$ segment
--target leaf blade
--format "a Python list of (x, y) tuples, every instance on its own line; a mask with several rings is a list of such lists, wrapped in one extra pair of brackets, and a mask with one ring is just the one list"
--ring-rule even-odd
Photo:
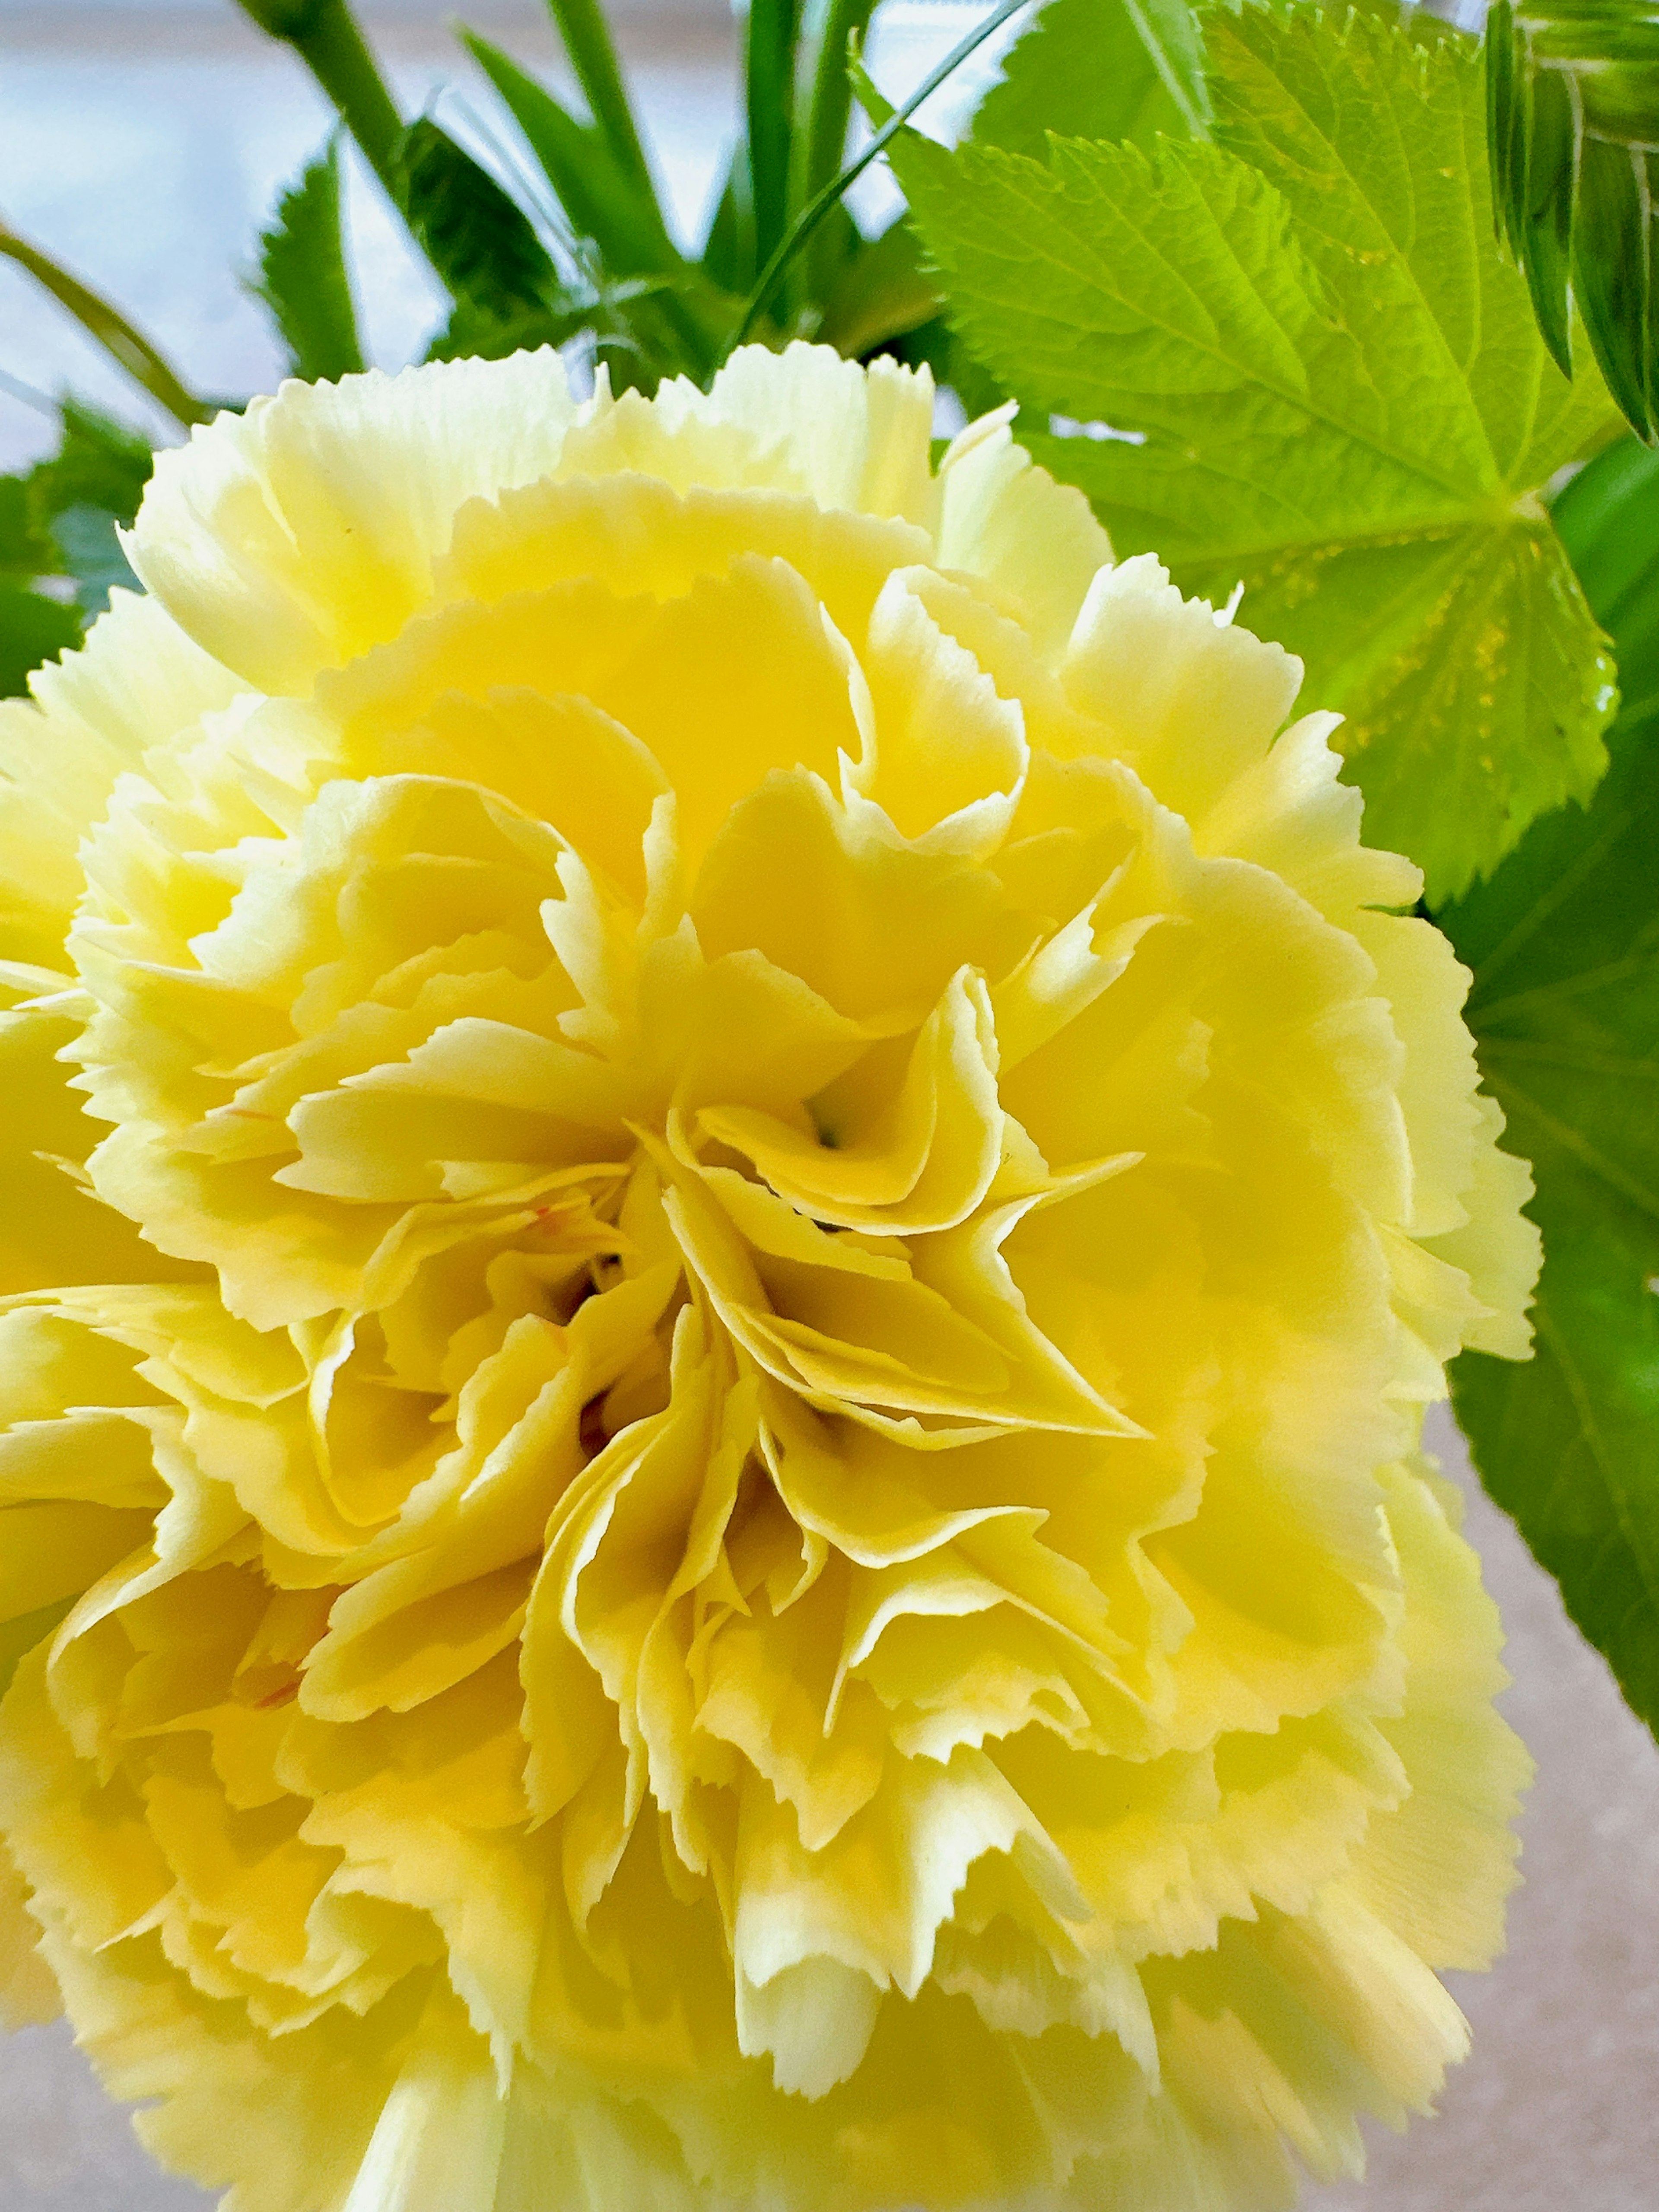
[(288, 350), (292, 374), (311, 381), (332, 380), (362, 369), (364, 363), (343, 240), (340, 155), (337, 137), (280, 196), (271, 224), (259, 237), (258, 276), (252, 289), (268, 307)]

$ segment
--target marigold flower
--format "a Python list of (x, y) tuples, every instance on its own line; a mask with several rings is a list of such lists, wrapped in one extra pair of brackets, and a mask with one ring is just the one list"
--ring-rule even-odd
[(1418, 1433), (1460, 1345), (1522, 1357), (1536, 1244), (1458, 1012), (1465, 982), (1401, 858), (1366, 849), (1321, 714), (1284, 727), (1301, 670), (1106, 540), (991, 416), (930, 465), (928, 378), (800, 348), (738, 355), (713, 387), (573, 403), (550, 356), (289, 388), (161, 459), (131, 547), (145, 585), (0, 721), (9, 1186), (0, 1381), (9, 1692), (0, 1720), (0, 1822), (15, 1867), (6, 1972), (32, 2003), (24, 1900), (78, 2034), (159, 2156), (252, 2212), (550, 2212), (556, 2208), (1058, 2203), (1146, 2212), (1283, 2202), (1295, 2153), (1321, 2174), (1358, 2164), (1356, 2117), (1425, 2109), (1466, 2033), (1434, 1970), (1484, 1965), (1498, 1946), (1524, 1753), (1496, 1714), (1498, 1624)]

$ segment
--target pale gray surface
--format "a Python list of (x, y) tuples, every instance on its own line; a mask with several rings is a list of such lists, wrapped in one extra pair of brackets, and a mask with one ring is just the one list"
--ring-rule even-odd
[[(1533, 1747), (1540, 1771), (1525, 1820), (1527, 1882), (1514, 1900), (1510, 1956), (1493, 1976), (1455, 1978), (1475, 2032), (1475, 2055), (1449, 2085), (1440, 2121), (1376, 2139), (1368, 2185), (1310, 2192), (1309, 2212), (1649, 2212), (1659, 2204), (1659, 1757), (1503, 1516), (1476, 1497), (1469, 1522), (1511, 1631), (1510, 1715)], [(0, 209), (134, 312), (204, 389), (252, 390), (269, 382), (276, 363), (258, 312), (238, 293), (232, 271), (277, 185), (319, 142), (325, 118), (301, 74), (216, 0), (180, 11), (150, 0), (0, 0)], [(60, 2029), (19, 2036), (0, 2057), (0, 2212), (190, 2212), (208, 2200), (154, 2173)], [(630, 0), (627, 41), (679, 220), (690, 227), (703, 207), (732, 107), (728, 33), (719, 0), (675, 0), (653, 21)], [(0, 368), (50, 391), (66, 384), (119, 405), (131, 396), (19, 275), (0, 265)], [(392, 366), (411, 352), (437, 309), (371, 186), (353, 198), (377, 356)], [(379, 0), (406, 98), (467, 81), (435, 28), (443, 0)], [(898, 94), (957, 32), (949, 9), (891, 15), (883, 82)], [(556, 58), (538, 0), (485, 0), (464, 12), (547, 68)], [(0, 467), (15, 466), (45, 446), (49, 427), (0, 392)]]

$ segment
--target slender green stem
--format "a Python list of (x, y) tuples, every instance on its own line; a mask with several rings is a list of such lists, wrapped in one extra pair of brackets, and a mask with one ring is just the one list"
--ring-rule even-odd
[(654, 186), (605, 18), (599, 0), (549, 0), (549, 6), (592, 115), (609, 139), (613, 153), (632, 170), (654, 199)]
[(16, 263), (34, 277), (130, 376), (182, 425), (208, 422), (212, 410), (185, 386), (161, 353), (113, 307), (0, 222), (0, 255)]
[(396, 205), (401, 206), (403, 191), (396, 156), (404, 125), (346, 0), (238, 0), (239, 6), (262, 30), (294, 47), (331, 101)]
[(1000, 0), (1000, 4), (956, 46), (902, 106), (882, 125), (859, 156), (810, 198), (769, 258), (748, 300), (731, 343), (733, 349), (744, 342), (759, 319), (784, 269), (833, 206), (881, 153), (920, 107), (974, 52), (1026, 4), (1030, 0)]

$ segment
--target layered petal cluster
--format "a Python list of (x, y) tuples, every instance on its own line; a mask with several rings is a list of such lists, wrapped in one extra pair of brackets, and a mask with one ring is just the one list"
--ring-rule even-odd
[(15, 1867), (9, 1972), (30, 1997), (24, 1905), (82, 2039), (160, 2156), (249, 2212), (818, 2212), (927, 2203), (1176, 2212), (1285, 2202), (1294, 2166), (1356, 2167), (1358, 2116), (1425, 2109), (1466, 2033), (1435, 1970), (1485, 1964), (1498, 1944), (1524, 1754), (1496, 1714), (1498, 1624), (1418, 1435), (1461, 1345), (1521, 1357), (1535, 1245), (1459, 1012), (1465, 982), (1401, 859), (1365, 848), (1320, 714), (1286, 726), (1300, 667), (1131, 560), (988, 418), (931, 465), (928, 379), (804, 348), (738, 354), (713, 386), (574, 402), (550, 356), (290, 388), (161, 459), (131, 549), (145, 586), (0, 722), (0, 893), (8, 1110), (0, 1427), (7, 1698), (0, 1719), (0, 1826)]

